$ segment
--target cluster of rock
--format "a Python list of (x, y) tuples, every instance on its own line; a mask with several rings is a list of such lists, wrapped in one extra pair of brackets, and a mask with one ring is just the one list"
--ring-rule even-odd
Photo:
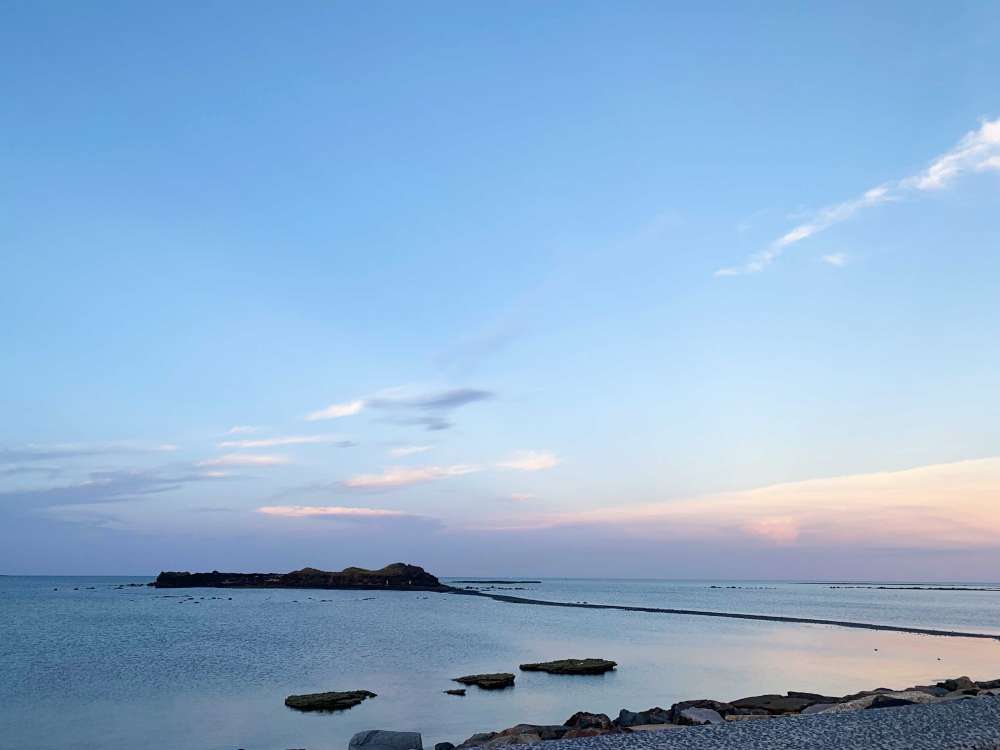
[[(605, 714), (578, 712), (561, 725), (519, 724), (500, 731), (476, 733), (457, 746), (457, 750), (499, 747), (504, 745), (527, 744), (551, 740), (594, 736), (606, 734), (679, 729), (684, 727), (750, 720), (771, 719), (786, 716), (877, 709), (969, 699), (985, 695), (1000, 695), (1000, 679), (976, 682), (966, 676), (939, 682), (933, 685), (918, 685), (900, 691), (884, 688), (837, 697), (803, 692), (759, 695), (728, 702), (707, 699), (691, 700), (675, 703), (668, 709), (657, 707), (638, 712), (622, 709), (617, 718), (612, 719)], [(438, 743), (434, 750), (456, 750), (452, 743)]]
[[(616, 669), (617, 663), (606, 659), (587, 658), (583, 659), (565, 659), (546, 662), (532, 663), (519, 664), (520, 671), (533, 672), (543, 672), (559, 675), (598, 675)], [(515, 682), (515, 675), (511, 673), (488, 673), (462, 676), (452, 679), (464, 685), (473, 685), (486, 690), (495, 690), (513, 687)], [(465, 696), (465, 689), (460, 690), (445, 690), (447, 694)]]
[(160, 588), (219, 587), (224, 588), (304, 588), (327, 589), (374, 589), (440, 591), (450, 591), (451, 587), (441, 584), (438, 578), (418, 566), (404, 563), (394, 563), (376, 571), (351, 566), (341, 571), (325, 571), (309, 567), (287, 573), (227, 573), (216, 571), (200, 573), (162, 571), (151, 585)]

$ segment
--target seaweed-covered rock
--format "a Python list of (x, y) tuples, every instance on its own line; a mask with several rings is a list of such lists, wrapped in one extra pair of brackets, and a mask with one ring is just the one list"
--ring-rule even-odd
[(520, 664), (521, 671), (539, 671), (552, 674), (567, 675), (594, 675), (601, 674), (615, 669), (617, 663), (606, 659), (587, 658), (583, 659), (565, 659), (546, 662)]
[(349, 709), (369, 698), (377, 697), (375, 693), (364, 690), (354, 690), (356, 691), (328, 692), (310, 694), (290, 695), (284, 701), (285, 705), (298, 711), (332, 711)]
[(468, 675), (454, 679), (454, 681), (467, 685), (474, 685), (487, 690), (501, 689), (514, 686), (515, 676), (510, 673), (483, 673), (485, 674)]

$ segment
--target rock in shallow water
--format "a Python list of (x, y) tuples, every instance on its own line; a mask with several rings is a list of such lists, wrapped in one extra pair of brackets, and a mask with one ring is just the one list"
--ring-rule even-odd
[(375, 693), (364, 690), (336, 692), (328, 692), (311, 694), (291, 695), (285, 698), (285, 705), (298, 711), (332, 711), (349, 709), (368, 698), (377, 697)]
[(367, 730), (354, 734), (349, 743), (349, 750), (423, 750), (421, 733), (412, 732), (404, 732), (381, 730)]
[(584, 659), (567, 659), (545, 662), (520, 664), (521, 671), (540, 671), (552, 674), (569, 675), (594, 675), (601, 674), (615, 669), (618, 663), (605, 659), (588, 658)]
[(514, 686), (515, 676), (510, 673), (484, 673), (486, 674), (469, 675), (453, 679), (455, 681), (467, 685), (475, 685), (483, 689), (489, 690), (506, 688)]

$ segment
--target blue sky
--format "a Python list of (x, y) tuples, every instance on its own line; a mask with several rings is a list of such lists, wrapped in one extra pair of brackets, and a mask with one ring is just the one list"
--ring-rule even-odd
[(148, 573), (164, 568), (288, 569), (411, 560), (443, 573), (695, 576), (817, 576), (967, 577), (968, 566), (1000, 564), (998, 440), (1000, 349), (1000, 58), (1000, 7), (992, 3), (703, 4), (551, 2), (85, 4), (10, 2), (0, 25), (0, 202), (0, 352), (0, 570), (15, 573)]

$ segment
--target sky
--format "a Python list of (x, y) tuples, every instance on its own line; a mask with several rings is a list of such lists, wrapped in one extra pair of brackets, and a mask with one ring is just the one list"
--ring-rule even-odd
[(667, 3), (655, 2), (295, 2), (64, 3), (4, 1), (0, 13), (0, 574), (152, 574), (163, 569), (264, 571), (412, 562), (444, 575), (996, 580), (1000, 551), (1000, 8), (992, 2)]

